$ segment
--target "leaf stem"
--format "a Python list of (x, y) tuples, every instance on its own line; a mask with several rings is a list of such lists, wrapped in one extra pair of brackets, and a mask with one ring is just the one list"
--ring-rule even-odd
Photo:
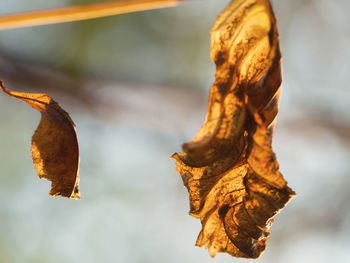
[(185, 0), (121, 0), (119, 1), (111, 1), (89, 4), (42, 10), (19, 13), (0, 15), (0, 30), (6, 30), (10, 29), (35, 26), (83, 20), (128, 13), (149, 10), (170, 7), (174, 7)]

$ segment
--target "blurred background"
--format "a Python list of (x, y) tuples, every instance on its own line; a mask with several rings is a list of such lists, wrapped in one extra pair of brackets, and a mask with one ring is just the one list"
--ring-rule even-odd
[[(77, 126), (81, 155), (80, 169), (82, 201), (48, 197), (50, 183), (38, 178), (33, 168), (30, 151), (31, 137), (40, 120), (40, 114), (21, 102), (0, 94), (0, 262), (12, 263), (101, 262), (151, 263), (164, 262), (213, 262), (205, 249), (193, 247), (201, 226), (200, 221), (188, 215), (188, 195), (170, 157), (175, 151), (181, 151), (181, 143), (191, 140), (204, 121), (207, 105), (208, 91), (214, 79), (215, 68), (209, 59), (210, 29), (217, 16), (228, 5), (229, 0), (197, 0), (173, 8), (143, 12), (87, 21), (4, 31), (0, 31), (0, 76), (9, 90), (44, 92), (51, 94), (70, 114)], [(217, 255), (215, 262), (350, 262), (349, 242), (350, 226), (350, 112), (349, 108), (350, 92), (348, 85), (350, 81), (350, 0), (273, 0), (273, 5), (279, 21), (284, 67), (284, 81), (280, 110), (274, 140), (274, 148), (284, 177), (298, 194), (276, 218), (266, 252), (257, 261), (238, 259), (222, 254)], [(98, 1), (70, 0), (0, 0), (0, 14)]]

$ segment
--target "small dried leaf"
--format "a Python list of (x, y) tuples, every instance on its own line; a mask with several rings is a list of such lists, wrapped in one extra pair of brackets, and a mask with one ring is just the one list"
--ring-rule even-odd
[(49, 96), (45, 94), (28, 93), (8, 91), (0, 81), (0, 88), (7, 94), (28, 104), (33, 108), (41, 113), (41, 121), (32, 138), (32, 147), (31, 147), (33, 162), (40, 178), (44, 178), (52, 182), (49, 194), (52, 196), (59, 196), (77, 199), (80, 199), (79, 186), (78, 188), (79, 180), (78, 170), (79, 168), (79, 154), (78, 143), (74, 123), (66, 112)]
[(194, 140), (183, 145), (183, 153), (172, 155), (176, 161), (177, 171), (181, 174), (184, 184), (188, 188), (190, 201), (190, 214), (202, 221), (202, 228), (195, 245), (208, 247), (210, 255), (214, 256), (219, 252), (226, 252), (236, 257), (258, 258), (265, 249), (272, 218), (295, 194), (288, 186), (281, 173), (271, 146), (274, 121), (277, 114), (281, 81), (281, 59), (276, 21), (269, 0), (236, 0), (231, 2), (224, 12), (217, 19), (211, 33), (211, 57), (217, 68), (214, 83), (210, 91), (208, 111), (205, 123), (198, 132)]

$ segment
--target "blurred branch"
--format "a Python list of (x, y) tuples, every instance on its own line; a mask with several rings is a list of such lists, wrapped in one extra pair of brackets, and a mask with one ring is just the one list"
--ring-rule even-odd
[(13, 60), (9, 57), (7, 57), (3, 54), (0, 55), (0, 75), (2, 80), (9, 86), (17, 91), (49, 93), (52, 94), (58, 94), (68, 98), (68, 97), (80, 102), (80, 105), (85, 105), (89, 106), (93, 103), (91, 98), (86, 93), (82, 91), (85, 84), (86, 83), (70, 75), (58, 71), (46, 65), (34, 64), (36, 63)]
[(0, 15), (0, 30), (6, 30), (10, 29), (35, 26), (83, 20), (115, 15), (141, 11), (171, 7), (173, 7), (186, 0), (122, 0), (120, 1), (113, 1), (97, 3), (82, 5), (72, 6), (61, 8), (50, 9), (3, 15)]
[(324, 129), (332, 133), (337, 139), (341, 141), (346, 148), (344, 149), (349, 149), (350, 143), (350, 126), (349, 122), (345, 116), (343, 116), (340, 118), (330, 112), (329, 113), (329, 109), (324, 110), (322, 107), (312, 109), (304, 107), (306, 108), (302, 108), (303, 113), (302, 117), (298, 116), (298, 118), (292, 118), (284, 123), (286, 130), (294, 132), (301, 131), (308, 136), (318, 133), (320, 128)]

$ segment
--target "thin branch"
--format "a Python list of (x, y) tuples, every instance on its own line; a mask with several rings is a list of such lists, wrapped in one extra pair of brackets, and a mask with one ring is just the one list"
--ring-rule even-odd
[(91, 19), (96, 18), (134, 12), (171, 7), (175, 6), (185, 0), (121, 0), (119, 1), (114, 1), (104, 2), (60, 8), (42, 10), (19, 13), (0, 15), (0, 30), (6, 30), (10, 29), (43, 25)]

